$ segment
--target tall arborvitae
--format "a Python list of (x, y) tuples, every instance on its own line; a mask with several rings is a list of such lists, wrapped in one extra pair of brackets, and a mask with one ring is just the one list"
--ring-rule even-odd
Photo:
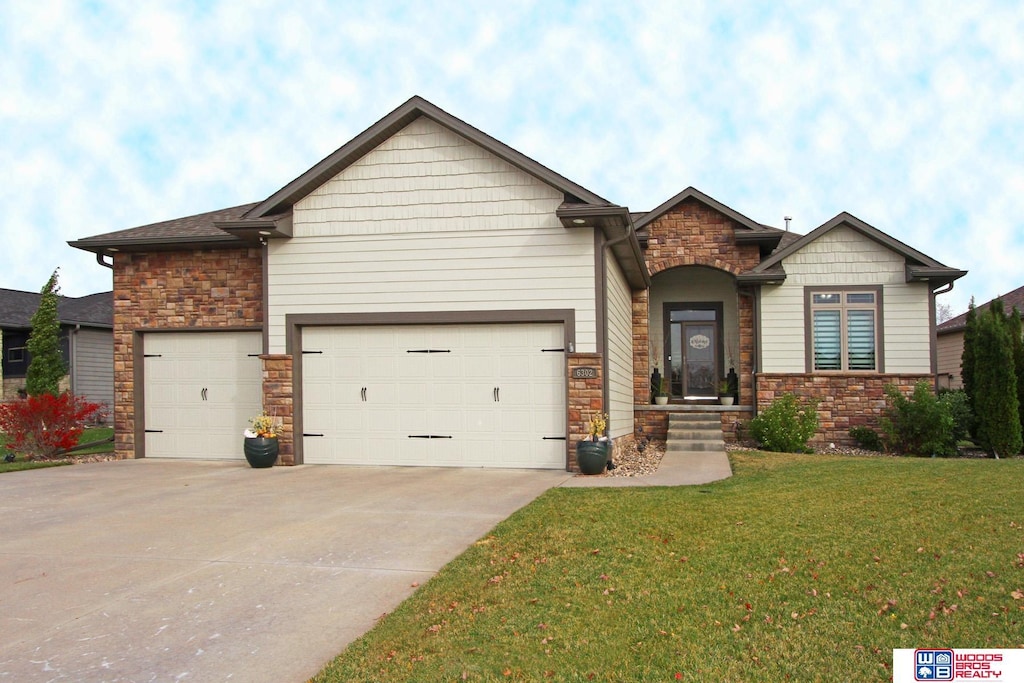
[(60, 327), (58, 313), (59, 290), (58, 279), (58, 271), (55, 270), (41, 291), (41, 299), (37, 310), (31, 320), (31, 332), (26, 346), (30, 356), (30, 362), (26, 376), (26, 390), (29, 395), (58, 394), (60, 381), (67, 372), (60, 350)]
[(1009, 318), (1008, 330), (1010, 334), (1013, 360), (1017, 384), (1018, 409), (1022, 430), (1022, 438), (1024, 438), (1024, 323), (1018, 310), (1015, 306)]
[(975, 395), (974, 406), (978, 425), (976, 439), (981, 447), (999, 457), (1011, 456), (1021, 452), (1022, 440), (1016, 373), (1014, 369), (1013, 350), (1006, 317), (1001, 301), (997, 299), (984, 314), (978, 317), (974, 342), (975, 350), (973, 383)]
[(974, 389), (975, 343), (977, 332), (977, 313), (973, 296), (970, 301), (965, 323), (961, 364), (961, 375), (963, 387), (973, 408), (975, 394)]

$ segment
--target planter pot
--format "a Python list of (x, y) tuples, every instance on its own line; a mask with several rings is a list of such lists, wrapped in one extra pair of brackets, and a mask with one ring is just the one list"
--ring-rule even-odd
[(246, 459), (252, 468), (267, 468), (273, 466), (278, 456), (279, 448), (278, 439), (275, 437), (271, 438), (258, 437), (256, 438), (244, 438), (243, 449)]
[(577, 443), (576, 452), (577, 463), (580, 469), (581, 473), (589, 475), (600, 474), (605, 471), (607, 466), (610, 441), (581, 441)]
[(720, 404), (724, 406), (730, 406), (734, 404), (734, 396), (730, 395), (724, 395), (719, 397)]
[(654, 400), (656, 405), (667, 405), (668, 401), (668, 396), (656, 396)]

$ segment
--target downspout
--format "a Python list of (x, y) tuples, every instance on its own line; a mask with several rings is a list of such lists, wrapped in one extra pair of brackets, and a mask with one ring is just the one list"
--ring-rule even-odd
[(939, 389), (939, 377), (937, 363), (937, 322), (936, 318), (937, 304), (936, 297), (941, 294), (947, 293), (953, 289), (954, 285), (954, 280), (936, 290), (931, 290), (929, 311), (930, 347), (930, 367), (933, 377), (933, 388), (937, 393)]
[[(609, 335), (608, 296), (607, 298), (608, 281), (606, 274), (608, 249), (629, 240), (634, 234), (633, 220), (626, 214), (626, 228), (623, 235), (612, 240), (605, 239), (602, 246), (601, 260), (602, 276), (604, 291), (601, 296), (603, 308), (603, 335), (605, 340), (602, 358), (602, 400), (610, 421), (611, 417), (610, 408), (609, 348), (607, 343)], [(634, 426), (630, 425), (631, 434)]]

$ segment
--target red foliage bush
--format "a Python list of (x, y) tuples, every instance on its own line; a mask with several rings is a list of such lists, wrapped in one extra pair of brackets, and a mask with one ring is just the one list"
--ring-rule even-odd
[(68, 392), (56, 396), (43, 394), (0, 405), (0, 429), (7, 437), (7, 448), (31, 456), (52, 457), (76, 445), (86, 423), (98, 419), (103, 413), (103, 406)]

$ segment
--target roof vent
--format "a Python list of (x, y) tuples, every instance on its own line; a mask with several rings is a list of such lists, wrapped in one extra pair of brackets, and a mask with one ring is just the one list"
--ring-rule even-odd
[(788, 232), (790, 228), (790, 222), (792, 219), (792, 217), (787, 215), (788, 216), (784, 216), (785, 226), (786, 224), (785, 230)]

